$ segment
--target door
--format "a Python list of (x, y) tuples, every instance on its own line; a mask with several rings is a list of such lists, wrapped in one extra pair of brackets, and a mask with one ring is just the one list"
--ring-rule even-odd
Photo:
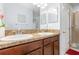
[(72, 43), (79, 43), (79, 11), (78, 11), (74, 13), (73, 12), (73, 16), (72, 27)]
[(60, 7), (60, 54), (66, 54), (64, 53), (68, 50), (69, 46), (69, 26), (70, 28), (69, 23), (69, 7), (68, 6), (70, 5), (66, 4), (61, 4)]
[(51, 44), (47, 44), (49, 45), (44, 46), (44, 55), (52, 55)]
[(54, 43), (54, 55), (59, 55), (59, 40), (56, 41), (52, 43)]

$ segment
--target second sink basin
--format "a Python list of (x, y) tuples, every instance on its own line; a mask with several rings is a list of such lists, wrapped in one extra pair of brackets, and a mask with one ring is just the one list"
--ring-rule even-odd
[(53, 35), (55, 33), (49, 32), (41, 32), (36, 34), (41, 35), (45, 35), (43, 36), (48, 35)]

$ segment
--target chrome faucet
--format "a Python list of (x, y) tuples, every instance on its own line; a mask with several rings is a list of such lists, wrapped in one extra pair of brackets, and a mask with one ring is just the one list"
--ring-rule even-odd
[(17, 34), (22, 34), (21, 29), (18, 29), (17, 32)]
[[(16, 34), (22, 34), (21, 29), (22, 28), (18, 28), (17, 26)], [(18, 25), (17, 23), (16, 26)]]

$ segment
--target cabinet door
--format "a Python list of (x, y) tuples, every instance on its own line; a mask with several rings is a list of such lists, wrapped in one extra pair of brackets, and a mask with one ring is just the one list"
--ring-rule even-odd
[(37, 49), (41, 47), (42, 46), (42, 42), (40, 41), (37, 41), (29, 43), (21, 46), (23, 46), (22, 50), (23, 48), (23, 52), (24, 54), (28, 54), (28, 53)]
[(52, 54), (51, 45), (49, 44), (45, 46), (44, 47), (44, 55), (51, 55)]
[(54, 55), (59, 55), (59, 41), (58, 40), (54, 42)]
[(42, 49), (40, 49), (42, 48), (38, 49), (34, 51), (27, 54), (28, 55), (42, 55)]

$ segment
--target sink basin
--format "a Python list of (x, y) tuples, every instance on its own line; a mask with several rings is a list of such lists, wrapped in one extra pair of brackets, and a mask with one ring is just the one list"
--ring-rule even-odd
[(7, 36), (5, 37), (0, 39), (0, 40), (7, 41), (13, 41), (26, 40), (30, 39), (34, 36), (30, 34), (18, 34), (16, 35)]
[(45, 35), (43, 36), (48, 35), (53, 35), (55, 33), (49, 32), (41, 32), (36, 34), (41, 35)]
[(1, 45), (12, 43), (9, 41), (1, 41), (0, 44)]

